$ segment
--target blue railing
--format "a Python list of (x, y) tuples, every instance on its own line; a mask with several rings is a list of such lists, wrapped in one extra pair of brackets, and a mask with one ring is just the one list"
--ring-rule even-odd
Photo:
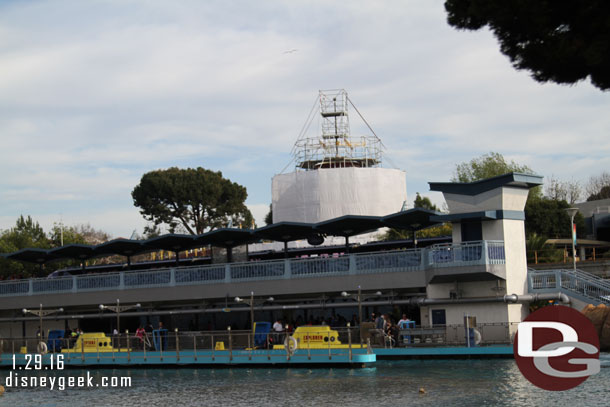
[(0, 282), (0, 296), (16, 296), (59, 293), (74, 293), (107, 290), (118, 290), (153, 287), (170, 287), (180, 285), (190, 285), (216, 283), (227, 283), (233, 281), (249, 281), (332, 276), (344, 275), (423, 271), (430, 268), (496, 264), (505, 263), (504, 243), (499, 241), (481, 241), (467, 243), (433, 246), (428, 248), (344, 255), (337, 257), (295, 258), (291, 259), (208, 265), (139, 271), (132, 271), (53, 278), (4, 281)]
[(559, 269), (557, 270), (548, 270), (540, 271), (532, 270), (528, 272), (528, 282), (529, 292), (533, 293), (540, 292), (564, 292), (566, 295), (578, 298), (583, 301), (598, 304), (610, 304), (610, 282), (588, 273), (578, 270), (571, 270)]

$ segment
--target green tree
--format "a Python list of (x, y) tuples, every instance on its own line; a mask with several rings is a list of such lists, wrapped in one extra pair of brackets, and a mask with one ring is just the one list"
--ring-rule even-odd
[[(565, 200), (557, 200), (546, 198), (528, 199), (525, 208), (525, 227), (526, 235), (530, 236), (534, 234), (551, 238), (571, 238), (571, 222), (570, 217), (566, 210), (570, 206)], [(584, 218), (579, 212), (575, 217), (575, 222), (577, 226), (577, 234), (584, 237), (585, 229)]]
[[(420, 230), (416, 232), (416, 237), (419, 238), (435, 237), (451, 235), (452, 231), (451, 223), (444, 223), (439, 225)], [(381, 240), (387, 241), (404, 240), (412, 239), (412, 232), (408, 230), (391, 228), (386, 233), (381, 236)], [(432, 203), (428, 197), (422, 197), (417, 191), (414, 203), (414, 208), (422, 208), (437, 211), (439, 211), (438, 207)]]
[(149, 172), (143, 175), (139, 183), (132, 192), (134, 205), (140, 208), (140, 212), (146, 220), (151, 221), (156, 225), (167, 224), (171, 233), (180, 225), (192, 234), (201, 234), (205, 231), (227, 226), (232, 219), (233, 225), (243, 224), (249, 227), (254, 219), (244, 203), (247, 197), (246, 188), (240, 185), (222, 177), (222, 173), (209, 170), (200, 167), (196, 169), (181, 169), (173, 167), (165, 170), (158, 170)]
[[(51, 245), (42, 227), (29, 216), (25, 217), (22, 214), (16, 221), (15, 227), (3, 232), (0, 238), (0, 252), (5, 253), (12, 253), (27, 248), (37, 248), (48, 249)], [(5, 259), (0, 259), (0, 277), (5, 278), (21, 278), (35, 276), (40, 276), (39, 267), (34, 264), (27, 263)]]
[(520, 165), (513, 161), (507, 162), (501, 153), (491, 152), (471, 160), (457, 165), (452, 180), (454, 182), (472, 182), (501, 175), (512, 172), (518, 172), (522, 173), (533, 174), (533, 171), (526, 165)]
[(417, 208), (422, 208), (437, 211), (439, 211), (438, 207), (434, 204), (432, 204), (431, 200), (427, 197), (421, 197), (419, 193), (420, 192), (416, 192), (416, 197), (414, 201), (414, 207)]
[(84, 237), (78, 232), (76, 227), (68, 227), (55, 223), (52, 229), (48, 234), (48, 238), (50, 242), (51, 247), (53, 248), (62, 246), (62, 239), (63, 241), (63, 245), (76, 244), (85, 244), (87, 243)]
[(591, 177), (587, 186), (586, 191), (588, 195), (587, 201), (590, 201), (610, 198), (610, 173), (606, 172), (602, 172), (600, 175)]
[(610, 3), (605, 0), (569, 1), (476, 0), (445, 0), (445, 8), (448, 14), (448, 23), (455, 28), (467, 30), (478, 30), (484, 27), (489, 27), (499, 41), (501, 52), (507, 56), (516, 69), (529, 71), (535, 80), (541, 82), (553, 82), (561, 84), (573, 84), (590, 76), (593, 85), (604, 91), (610, 88)]
[[(526, 165), (521, 165), (513, 161), (507, 162), (501, 153), (491, 152), (473, 159), (468, 162), (457, 164), (452, 180), (454, 182), (472, 182), (505, 174), (512, 172), (516, 172), (530, 174), (534, 173), (531, 168)], [(542, 191), (541, 187), (534, 187), (530, 191), (527, 199), (542, 197)]]
[(272, 204), (270, 204), (269, 207), (269, 211), (265, 217), (264, 221), (266, 225), (269, 225), (273, 223), (273, 213)]

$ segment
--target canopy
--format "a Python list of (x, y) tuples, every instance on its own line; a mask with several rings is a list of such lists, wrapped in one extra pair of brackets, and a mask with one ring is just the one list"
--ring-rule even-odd
[(381, 221), (381, 217), (375, 216), (349, 215), (344, 216), (317, 223), (314, 227), (316, 230), (330, 235), (347, 237), (361, 234), (372, 231), (384, 226)]
[(263, 238), (271, 240), (285, 242), (304, 239), (316, 233), (313, 228), (313, 225), (308, 223), (294, 222), (279, 222), (274, 224), (273, 224), (254, 230), (254, 234)]
[(442, 214), (436, 211), (423, 208), (414, 208), (389, 215), (382, 218), (383, 223), (393, 228), (415, 231), (423, 229), (438, 223), (440, 222), (431, 220), (431, 216), (438, 216)]

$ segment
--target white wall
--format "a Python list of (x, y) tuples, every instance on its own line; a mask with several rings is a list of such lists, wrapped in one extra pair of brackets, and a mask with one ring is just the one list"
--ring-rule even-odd
[(296, 171), (291, 173), (276, 175), (272, 181), (272, 196), (273, 222), (289, 221), (298, 222), (314, 223), (346, 215), (357, 215), (384, 216), (401, 210), (403, 202), (407, 200), (406, 185), (406, 174), (403, 170), (380, 168), (335, 168), (307, 171)]

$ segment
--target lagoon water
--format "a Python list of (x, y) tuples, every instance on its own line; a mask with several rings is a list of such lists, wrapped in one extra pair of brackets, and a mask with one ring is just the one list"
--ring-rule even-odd
[[(266, 406), (275, 405), (298, 406), (399, 406), (403, 405), (422, 406), (426, 405), (459, 406), (483, 405), (488, 406), (608, 406), (610, 398), (610, 354), (602, 356), (602, 371), (574, 389), (562, 392), (548, 392), (531, 385), (521, 374), (513, 360), (439, 360), (379, 361), (372, 367), (352, 369), (348, 368), (286, 368), (139, 369), (90, 370), (96, 381), (103, 376), (131, 376), (132, 388), (113, 389), (103, 388), (57, 390), (24, 388), (10, 388), (0, 399), (1, 406), (141, 406)], [(87, 374), (87, 370), (67, 370), (50, 375), (76, 376)], [(3, 382), (9, 371), (0, 371)], [(426, 394), (419, 394), (419, 387), (425, 387)]]

